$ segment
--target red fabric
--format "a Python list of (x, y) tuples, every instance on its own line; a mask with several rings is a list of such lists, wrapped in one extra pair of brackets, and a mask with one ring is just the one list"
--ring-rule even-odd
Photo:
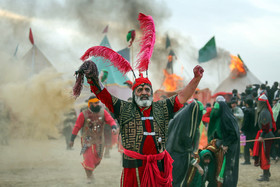
[(85, 169), (93, 171), (99, 164), (101, 162), (101, 158), (98, 156), (96, 148), (96, 144), (94, 144), (89, 148), (87, 149), (83, 155), (84, 159), (84, 162), (83, 160), (82, 164)]
[[(254, 143), (253, 152), (253, 156), (259, 156), (259, 152), (260, 142), (259, 141), (255, 141)], [(260, 136), (262, 132), (262, 130), (259, 130), (257, 134), (255, 139), (258, 139)]]
[[(123, 170), (121, 180), (121, 186), (126, 187), (138, 187), (137, 177), (136, 170), (138, 170), (138, 175), (141, 182), (142, 178), (146, 164), (146, 160), (143, 160), (143, 165), (137, 168), (123, 168)], [(97, 87), (92, 85), (92, 81), (87, 83), (91, 84), (91, 89), (92, 91), (102, 103), (104, 103), (107, 108), (112, 112), (114, 113), (114, 111), (111, 94), (108, 92), (106, 88), (104, 88), (100, 93), (96, 94), (98, 90)], [(157, 154), (157, 150), (152, 136), (148, 135), (145, 140), (143, 146), (142, 153), (145, 155), (153, 154)], [(173, 112), (176, 112), (183, 106), (179, 101), (178, 97), (176, 97), (175, 100)], [(146, 120), (145, 125), (145, 127), (147, 132), (151, 132), (151, 125), (150, 120)], [(145, 117), (149, 117), (150, 116), (151, 106), (148, 110), (140, 109)], [(123, 148), (122, 145), (119, 145), (119, 152), (123, 152)]]
[(215, 98), (220, 95), (223, 96), (228, 95), (232, 95), (232, 93), (230, 92), (219, 92), (215, 94), (210, 97)]
[(209, 123), (210, 121), (210, 114), (212, 109), (213, 108), (209, 107), (206, 109), (206, 113), (202, 116), (202, 121), (206, 123)]
[(32, 44), (33, 46), (34, 44), (34, 40), (31, 28), (30, 27), (29, 38), (29, 39)]
[(132, 91), (133, 90), (139, 86), (139, 85), (144, 84), (149, 84), (151, 87), (152, 85), (149, 79), (148, 78), (144, 78), (142, 73), (141, 73), (139, 78), (135, 79), (135, 81), (132, 87)]
[[(261, 152), (260, 161), (260, 165), (261, 169), (266, 170), (268, 170), (270, 167), (270, 152), (273, 141), (274, 140), (269, 140), (265, 141), (265, 149), (264, 151), (264, 146), (261, 146)], [(262, 142), (261, 144), (263, 144)]]
[[(136, 174), (136, 170), (138, 170), (139, 176), (139, 180), (142, 181), (143, 176), (146, 165), (147, 160), (143, 160), (143, 165), (137, 168), (123, 168), (123, 170), (121, 182), (121, 186), (126, 187), (138, 187), (137, 179)], [(145, 140), (143, 146), (142, 153), (145, 155), (153, 155), (157, 154), (157, 150), (152, 136), (148, 135)], [(176, 112), (183, 106), (179, 101), (178, 97), (176, 97), (175, 100), (174, 107), (173, 111)], [(146, 130), (147, 132), (151, 132), (151, 125), (150, 120), (146, 120), (145, 125)], [(145, 111), (144, 108), (143, 108), (139, 110), (143, 111), (143, 115), (146, 117), (150, 116), (151, 107)], [(165, 172), (161, 172), (161, 175), (165, 174), (163, 173)], [(121, 151), (123, 150), (123, 147), (120, 148), (122, 148)]]
[[(141, 182), (141, 187), (153, 187), (158, 186), (171, 187), (172, 185), (172, 166), (173, 160), (169, 154), (166, 150), (161, 153), (152, 155), (143, 155), (136, 152), (124, 149), (124, 154), (132, 158), (138, 159), (145, 160), (147, 164), (146, 164)], [(157, 165), (157, 161), (164, 159), (164, 172), (162, 177), (162, 175), (159, 170)]]
[(115, 121), (109, 113), (105, 110), (104, 111), (104, 117), (106, 124), (110, 125), (111, 127), (117, 124), (116, 123)]
[(97, 95), (98, 88), (95, 86), (94, 86), (92, 81), (88, 81), (88, 82), (90, 85), (91, 90), (102, 103), (105, 104), (105, 105), (109, 110), (110, 111), (113, 113), (114, 113), (114, 111), (112, 99), (111, 95), (105, 87), (101, 92), (100, 91)]
[(174, 106), (173, 112), (175, 113), (176, 112), (185, 105), (181, 104), (178, 98), (178, 96), (176, 96)]
[(72, 131), (72, 134), (77, 135), (80, 129), (83, 127), (84, 121), (85, 117), (84, 119), (84, 114), (81, 112), (78, 117), (76, 121), (75, 125)]
[[(85, 117), (84, 119), (84, 114), (81, 112), (78, 117), (76, 121), (75, 125), (72, 131), (72, 134), (77, 135), (80, 129), (83, 127), (84, 121)], [(113, 125), (117, 125), (116, 124), (114, 120), (110, 114), (105, 110), (104, 111), (104, 116), (106, 124), (108, 124), (112, 127)]]
[[(255, 141), (253, 149), (253, 156), (259, 157), (259, 159), (257, 162), (258, 163), (259, 160), (261, 169), (266, 170), (268, 170), (270, 167), (270, 151), (273, 141), (274, 140), (266, 140), (265, 143), (265, 150), (263, 144), (264, 143), (257, 141)], [(259, 130), (257, 134), (255, 139), (258, 139), (263, 131), (261, 130)]]

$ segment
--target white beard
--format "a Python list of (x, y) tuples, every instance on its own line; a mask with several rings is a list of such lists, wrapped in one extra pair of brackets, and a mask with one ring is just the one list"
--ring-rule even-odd
[(135, 94), (135, 101), (138, 106), (143, 107), (147, 107), (151, 106), (153, 100), (153, 96), (151, 95), (148, 100), (141, 100), (141, 97), (140, 96), (136, 96)]

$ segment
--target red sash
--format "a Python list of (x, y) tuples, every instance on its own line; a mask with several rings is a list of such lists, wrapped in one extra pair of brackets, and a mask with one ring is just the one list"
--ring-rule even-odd
[[(154, 187), (158, 186), (167, 187), (171, 187), (173, 178), (172, 177), (172, 171), (173, 165), (172, 167), (173, 160), (169, 154), (166, 150), (161, 153), (152, 155), (143, 155), (139, 153), (125, 149), (124, 150), (124, 154), (132, 158), (144, 160), (148, 161), (147, 162), (144, 171), (141, 183), (141, 187)], [(161, 175), (157, 165), (157, 161), (164, 159), (164, 173), (162, 177)]]

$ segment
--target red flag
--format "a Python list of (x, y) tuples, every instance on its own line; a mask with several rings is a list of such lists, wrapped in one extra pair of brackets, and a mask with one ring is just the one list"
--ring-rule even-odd
[(29, 39), (32, 44), (33, 45), (34, 45), (34, 41), (32, 31), (30, 27), (29, 38)]
[(108, 24), (104, 29), (102, 33), (107, 33), (108, 31)]

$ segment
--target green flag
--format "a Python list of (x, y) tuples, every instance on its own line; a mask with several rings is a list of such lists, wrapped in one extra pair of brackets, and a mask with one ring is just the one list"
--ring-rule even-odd
[(128, 47), (130, 47), (132, 44), (136, 36), (136, 34), (135, 30), (130, 30), (127, 35), (127, 42), (130, 41), (130, 43)]
[(200, 49), (199, 52), (199, 56), (198, 61), (199, 63), (206, 62), (216, 57), (217, 55), (217, 53), (215, 41), (215, 37), (213, 36), (205, 45), (205, 46)]
[(248, 71), (248, 69), (246, 65), (239, 54), (237, 55), (239, 59), (240, 59), (243, 64), (246, 71)]

